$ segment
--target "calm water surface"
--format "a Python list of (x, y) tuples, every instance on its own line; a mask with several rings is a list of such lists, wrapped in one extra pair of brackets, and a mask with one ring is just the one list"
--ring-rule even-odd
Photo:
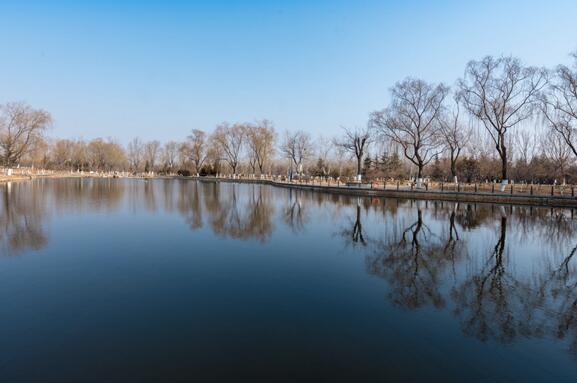
[(69, 180), (40, 180), (0, 186), (0, 382), (263, 381), (428, 381), (577, 382), (577, 219), (571, 210), (346, 197), (265, 186), (204, 183), (181, 180)]

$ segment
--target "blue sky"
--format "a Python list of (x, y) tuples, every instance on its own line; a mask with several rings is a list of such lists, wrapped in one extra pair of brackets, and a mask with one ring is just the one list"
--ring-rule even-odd
[(299, 1), (86, 1), (4, 1), (0, 1), (0, 102), (22, 100), (52, 112), (55, 122), (49, 134), (58, 137), (113, 137), (124, 143), (136, 135), (144, 139), (181, 140), (194, 128), (210, 131), (221, 121), (251, 121), (264, 118), (272, 119), (279, 131), (301, 129), (316, 134), (332, 135), (339, 132), (339, 126), (365, 125), (369, 112), (386, 106), (390, 86), (407, 76), (453, 85), (470, 59), (478, 59), (487, 54), (519, 56), (526, 64), (551, 67), (560, 63), (569, 63), (569, 53), (577, 48), (577, 1), (451, 1)]

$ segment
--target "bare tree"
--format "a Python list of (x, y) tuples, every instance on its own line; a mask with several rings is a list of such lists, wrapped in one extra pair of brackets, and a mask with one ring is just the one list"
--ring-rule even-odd
[(347, 152), (353, 155), (357, 161), (357, 173), (356, 177), (358, 182), (361, 182), (362, 178), (362, 161), (368, 147), (373, 139), (372, 130), (368, 124), (365, 128), (353, 128), (355, 129), (344, 128), (344, 136), (340, 139), (335, 141), (335, 145), (342, 147)]
[(337, 146), (339, 147), (334, 147), (334, 149), (335, 165), (338, 170), (336, 170), (338, 177), (339, 178), (346, 174), (347, 169), (346, 152), (343, 147)]
[(188, 137), (188, 146), (189, 158), (193, 163), (197, 176), (199, 175), (202, 167), (207, 158), (208, 151), (207, 144), (206, 134), (204, 131), (197, 129), (193, 129), (191, 133)]
[(444, 100), (448, 92), (448, 88), (443, 84), (431, 84), (419, 79), (408, 78), (396, 84), (391, 90), (392, 99), (390, 105), (382, 111), (376, 111), (371, 114), (370, 123), (386, 138), (399, 145), (402, 149), (405, 157), (417, 167), (417, 187), (421, 187), (423, 168), (442, 151), (442, 142), (440, 138), (440, 126), (438, 122)]
[(562, 135), (558, 134), (546, 134), (542, 137), (541, 144), (543, 152), (548, 159), (554, 164), (555, 170), (555, 176), (561, 179), (562, 184), (566, 184), (566, 173), (571, 163), (571, 149), (566, 143)]
[(186, 169), (190, 166), (189, 165), (191, 154), (191, 147), (189, 143), (187, 142), (181, 142), (178, 147), (178, 163), (182, 170)]
[(167, 172), (172, 172), (175, 168), (178, 155), (179, 147), (178, 143), (174, 141), (169, 141), (164, 144), (162, 150), (162, 156), (163, 166)]
[(536, 175), (535, 172), (531, 165), (531, 159), (535, 156), (538, 144), (541, 138), (538, 134), (537, 129), (532, 129), (530, 130), (522, 126), (519, 126), (512, 131), (514, 137), (509, 137), (509, 141), (513, 141), (508, 146), (514, 149), (509, 152), (509, 157), (515, 159), (514, 171), (515, 177), (526, 180), (533, 180)]
[(276, 135), (272, 122), (265, 119), (254, 124), (247, 125), (246, 128), (247, 140), (251, 162), (258, 168), (261, 175), (264, 173), (264, 167), (270, 160), (274, 153), (274, 147)]
[(74, 144), (72, 151), (71, 160), (72, 160), (72, 164), (78, 171), (83, 171), (87, 165), (87, 146), (84, 141), (78, 140)]
[(303, 170), (302, 168), (303, 162), (309, 155), (312, 152), (310, 135), (302, 131), (291, 133), (287, 131), (285, 134), (284, 140), (281, 146), (281, 152), (284, 153), (291, 162), (291, 169), (290, 173), (292, 178), (292, 166), (294, 165), (298, 174), (302, 174)]
[(508, 156), (507, 133), (510, 129), (532, 116), (537, 100), (536, 96), (547, 83), (547, 72), (543, 69), (522, 66), (518, 59), (510, 57), (495, 58), (488, 56), (479, 61), (470, 61), (467, 65), (464, 78), (458, 80), (460, 99), (469, 113), (481, 121), (484, 127), (489, 133), (501, 160), (502, 191), (508, 181)]
[(518, 153), (518, 157), (524, 164), (528, 163), (535, 153), (535, 151), (537, 144), (537, 135), (535, 131), (530, 131), (526, 129), (522, 129), (515, 132), (514, 141)]
[(439, 115), (439, 119), (440, 131), (443, 142), (443, 144), (449, 155), (451, 176), (456, 184), (458, 182), (456, 165), (460, 155), (470, 135), (464, 127), (460, 113), (458, 98), (455, 96), (453, 105)]
[(213, 173), (214, 171), (217, 175), (222, 172), (222, 168), (221, 164), (224, 156), (221, 146), (212, 144), (208, 147), (206, 162), (210, 163)]
[(99, 171), (104, 171), (119, 170), (125, 167), (126, 161), (125, 153), (122, 147), (117, 143), (110, 139), (104, 140), (100, 137), (89, 142), (86, 149), (87, 151), (87, 160), (90, 168)]
[(48, 167), (50, 162), (49, 151), (50, 146), (47, 141), (43, 137), (39, 137), (32, 142), (29, 149), (26, 152), (21, 159), (21, 162), (33, 167), (37, 167), (44, 168)]
[[(332, 165), (330, 157), (331, 153), (334, 149), (334, 141), (324, 136), (321, 135), (317, 137), (314, 145), (316, 149), (317, 155), (319, 160), (317, 166), (319, 170), (323, 176), (328, 176), (331, 172)], [(341, 147), (337, 148), (344, 151)], [(340, 155), (336, 157), (341, 157)]]
[(245, 141), (246, 129), (244, 125), (238, 124), (230, 125), (226, 123), (222, 123), (216, 128), (211, 137), (211, 139), (214, 144), (222, 154), (225, 161), (230, 167), (234, 176), (236, 176), (237, 169), (240, 161), (240, 157), (244, 141)]
[(54, 164), (57, 168), (64, 169), (72, 165), (72, 160), (75, 142), (71, 140), (65, 139), (61, 140), (57, 140), (52, 147), (52, 159)]
[(541, 97), (541, 110), (548, 124), (556, 134), (560, 135), (565, 143), (570, 149), (575, 156), (577, 156), (577, 55), (577, 51), (571, 54), (575, 61), (573, 69), (563, 65), (558, 66), (554, 76), (547, 90)]
[(160, 142), (156, 140), (152, 140), (154, 141), (147, 142), (144, 147), (145, 171), (154, 171), (156, 166), (157, 161), (160, 147)]
[(5, 166), (11, 167), (17, 164), (20, 160), (32, 147), (36, 140), (41, 139), (43, 134), (52, 121), (50, 114), (44, 110), (32, 108), (30, 105), (22, 102), (12, 102), (0, 106), (0, 158)]
[(143, 156), (144, 148), (142, 141), (137, 137), (130, 141), (127, 147), (127, 155), (130, 167), (133, 172), (138, 172), (141, 166)]

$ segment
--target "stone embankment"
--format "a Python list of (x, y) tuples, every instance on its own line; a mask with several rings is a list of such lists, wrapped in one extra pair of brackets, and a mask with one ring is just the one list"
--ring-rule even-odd
[(281, 187), (357, 196), (381, 197), (428, 200), (437, 200), (467, 202), (476, 202), (506, 204), (517, 204), (554, 207), (577, 207), (577, 197), (571, 195), (561, 196), (500, 193), (502, 192), (459, 191), (412, 189), (380, 188), (372, 186), (348, 186), (344, 184), (333, 184), (289, 182), (269, 179), (231, 178), (201, 177), (185, 177), (205, 182), (254, 183), (272, 185)]

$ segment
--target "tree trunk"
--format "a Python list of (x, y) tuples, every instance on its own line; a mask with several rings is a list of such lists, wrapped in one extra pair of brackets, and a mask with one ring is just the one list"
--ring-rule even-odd
[(507, 163), (507, 149), (504, 144), (504, 139), (506, 138), (502, 135), (499, 153), (501, 157), (502, 163), (502, 180), (508, 180)]
[(418, 172), (417, 176), (416, 185), (417, 188), (421, 188), (422, 186), (422, 180), (423, 164), (419, 164), (418, 167)]
[(456, 169), (456, 161), (457, 159), (455, 155), (455, 150), (453, 149), (451, 149), (450, 158), (451, 163), (450, 166), (451, 175), (454, 180), (457, 176)]
[(362, 178), (362, 156), (358, 156), (357, 159), (357, 180), (360, 182)]
[(505, 247), (506, 239), (506, 233), (507, 217), (502, 215), (501, 219), (500, 236), (498, 244), (498, 254), (500, 255), (500, 259), (502, 262), (502, 255), (504, 251)]
[(500, 144), (497, 148), (501, 158), (502, 164), (502, 177), (500, 189), (501, 192), (504, 192), (507, 184), (508, 182), (507, 152), (507, 148), (505, 147), (504, 140), (505, 139), (504, 135), (500, 135)]
[(353, 228), (352, 239), (355, 243), (360, 241), (363, 245), (365, 242), (363, 236), (362, 230), (361, 215), (361, 207), (358, 201), (357, 204), (357, 208), (356, 206), (357, 211), (356, 220)]
[(507, 156), (506, 152), (503, 152), (502, 157), (502, 180), (508, 180), (507, 171)]

